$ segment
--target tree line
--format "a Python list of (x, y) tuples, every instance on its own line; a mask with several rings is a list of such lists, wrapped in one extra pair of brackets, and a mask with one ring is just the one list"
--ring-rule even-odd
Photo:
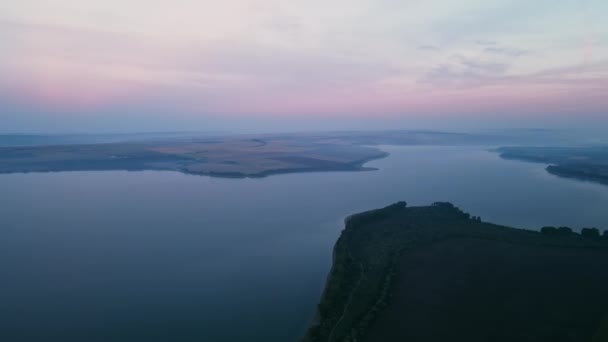
[[(546, 226), (541, 228), (541, 233), (545, 235), (554, 236), (565, 236), (580, 235), (569, 227), (564, 226), (560, 227)], [(582, 228), (580, 234), (581, 236), (591, 238), (598, 238), (602, 237), (604, 238), (608, 238), (608, 230), (605, 230), (601, 235), (599, 228)]]

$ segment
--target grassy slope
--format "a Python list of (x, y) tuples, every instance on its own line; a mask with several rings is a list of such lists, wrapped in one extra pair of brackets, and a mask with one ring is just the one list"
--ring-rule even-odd
[[(403, 281), (403, 259), (422, 249), (427, 249), (439, 242), (475, 240), (484, 246), (491, 242), (521, 247), (532, 257), (540, 250), (547, 250), (560, 256), (563, 249), (574, 255), (589, 253), (600, 253), (600, 258), (608, 264), (608, 244), (603, 240), (586, 239), (576, 235), (565, 237), (549, 237), (536, 232), (521, 230), (484, 223), (472, 218), (449, 204), (439, 204), (427, 207), (406, 208), (403, 202), (386, 208), (352, 216), (347, 222), (345, 229), (335, 246), (333, 267), (319, 309), (318, 325), (312, 327), (306, 337), (305, 341), (358, 341), (368, 336), (370, 341), (391, 340), (391, 336), (401, 336), (405, 325), (398, 323), (403, 315), (416, 313), (406, 311), (409, 306), (394, 302), (400, 293), (396, 285)], [(458, 296), (445, 298), (465, 298), (481, 293), (491, 293), (492, 283), (481, 276), (469, 282)], [(517, 270), (515, 261), (498, 255), (494, 259), (485, 257), (489, 248), (481, 247), (476, 255), (463, 255), (470, 260), (500, 260), (504, 263), (497, 270), (504, 269)], [(449, 308), (454, 315), (466, 315), (469, 310), (485, 310), (484, 317), (488, 314), (487, 307), (466, 307), (457, 301), (447, 302), (450, 306), (443, 307), (439, 304), (433, 308), (439, 311)], [(593, 311), (594, 319), (584, 328), (573, 328), (577, 334), (593, 335), (599, 320), (599, 313)], [(526, 283), (527, 277), (535, 273), (513, 272), (511, 284), (531, 285)], [(391, 320), (390, 312), (396, 321), (382, 327), (381, 334), (372, 336), (376, 327)], [(555, 283), (543, 283), (536, 286), (548, 287), (550, 293), (561, 290)], [(434, 283), (422, 282), (414, 285), (425, 289)], [(608, 288), (608, 276), (601, 279), (603, 287)], [(422, 269), (421, 274), (431, 274), (434, 269)], [(457, 243), (455, 247), (457, 251), (467, 247)], [(585, 262), (577, 264), (577, 269), (584, 269)], [(442, 281), (453, 281), (459, 277), (457, 272), (454, 277)], [(498, 271), (494, 276), (498, 279), (505, 276)], [(496, 308), (497, 317), (506, 312)], [(551, 277), (540, 277), (538, 281), (546, 281)], [(443, 289), (452, 288), (451, 284), (445, 283)], [(514, 258), (519, 262), (525, 262), (526, 258)], [(576, 282), (568, 282), (576, 290)], [(484, 264), (486, 268), (493, 269), (491, 264)], [(416, 322), (430, 325), (436, 322)], [(438, 264), (449, 259), (438, 259)], [(588, 262), (591, 274), (593, 264)], [(588, 327), (595, 324), (592, 332)], [(470, 303), (481, 303), (481, 299)], [(521, 300), (526, 300), (525, 292)], [(513, 256), (518, 253), (506, 253)], [(469, 272), (469, 268), (460, 271)], [(482, 275), (488, 272), (477, 273)]]

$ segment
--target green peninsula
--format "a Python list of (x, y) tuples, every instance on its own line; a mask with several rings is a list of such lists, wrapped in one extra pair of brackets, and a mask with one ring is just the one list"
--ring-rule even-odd
[(466, 341), (605, 341), (608, 305), (608, 239), (595, 229), (585, 229), (581, 235), (566, 227), (546, 227), (540, 232), (512, 228), (488, 223), (466, 213), (449, 203), (438, 203), (423, 207), (407, 207), (404, 201), (384, 208), (357, 214), (346, 219), (345, 228), (335, 246), (333, 264), (318, 310), (318, 314), (304, 340), (329, 342), (362, 341), (409, 341), (413, 342)]

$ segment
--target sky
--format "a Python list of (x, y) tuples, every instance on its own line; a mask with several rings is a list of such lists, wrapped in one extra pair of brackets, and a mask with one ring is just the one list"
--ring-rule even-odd
[(221, 0), (21, 0), (0, 2), (0, 133), (56, 133), (174, 131), (244, 131), (427, 128), (460, 130), (472, 127), (517, 127), (608, 128), (608, 0), (443, 0)]

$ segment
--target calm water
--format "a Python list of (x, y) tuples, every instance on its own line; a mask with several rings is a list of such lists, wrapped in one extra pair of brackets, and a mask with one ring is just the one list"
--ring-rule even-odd
[(428, 147), (382, 147), (393, 155), (369, 164), (381, 169), (373, 172), (313, 173), (282, 175), (261, 179), (226, 179), (192, 176), (169, 172), (84, 172), (0, 175), (0, 341), (126, 341), (131, 342), (176, 341), (295, 341), (304, 331), (314, 312), (331, 260), (331, 249), (342, 228), (342, 218), (351, 213), (404, 200), (411, 204), (427, 204), (434, 201), (451, 201), (467, 211), (493, 222), (536, 229), (543, 225), (597, 226), (608, 229), (608, 187), (554, 177), (546, 173), (543, 165), (501, 160), (496, 155), (478, 148)]

